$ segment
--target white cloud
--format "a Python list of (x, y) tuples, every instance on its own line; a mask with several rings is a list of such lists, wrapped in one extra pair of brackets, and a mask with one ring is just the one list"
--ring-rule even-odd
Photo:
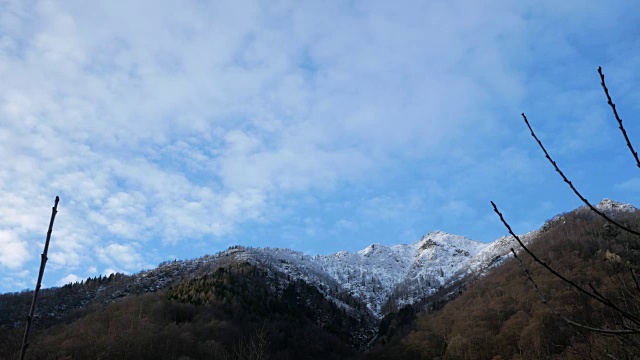
[(8, 230), (0, 230), (0, 266), (2, 266), (11, 269), (18, 269), (31, 257), (27, 247), (27, 242), (21, 239), (15, 232)]
[(106, 246), (96, 249), (97, 255), (100, 261), (104, 264), (114, 265), (121, 268), (131, 271), (137, 269), (141, 269), (143, 265), (141, 256), (132, 244), (119, 244), (113, 243)]

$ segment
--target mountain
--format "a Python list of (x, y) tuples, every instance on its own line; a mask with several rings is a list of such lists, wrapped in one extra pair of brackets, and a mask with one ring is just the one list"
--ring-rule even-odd
[[(506, 265), (512, 257), (510, 248), (519, 249), (511, 237), (502, 237), (491, 243), (482, 243), (457, 235), (434, 230), (413, 243), (390, 246), (373, 244), (357, 252), (342, 252), (326, 255), (309, 255), (288, 249), (234, 246), (222, 252), (191, 260), (164, 262), (156, 268), (131, 275), (118, 274), (90, 279), (80, 284), (69, 284), (59, 288), (44, 289), (41, 293), (36, 324), (41, 329), (51, 328), (56, 330), (40, 330), (45, 334), (69, 331), (89, 317), (112, 312), (121, 304), (155, 301), (157, 313), (149, 313), (150, 322), (161, 328), (172, 321), (179, 324), (176, 306), (188, 306), (189, 324), (195, 324), (200, 316), (216, 313), (229, 329), (259, 331), (259, 324), (275, 323), (268, 331), (283, 359), (297, 346), (313, 348), (313, 344), (300, 345), (302, 338), (288, 343), (282, 334), (298, 339), (289, 330), (292, 326), (334, 345), (331, 349), (315, 349), (316, 358), (346, 358), (350, 349), (363, 349), (371, 345), (377, 333), (384, 333), (383, 342), (394, 341), (394, 328), (402, 324), (410, 326), (419, 311), (424, 308), (435, 310)], [(9, 331), (23, 326), (23, 319), (28, 310), (32, 293), (0, 294), (0, 328)], [(576, 216), (591, 221), (596, 221), (594, 215), (584, 207), (555, 217), (540, 229), (520, 236), (525, 243), (531, 244)], [(633, 206), (605, 199), (596, 206), (613, 217), (634, 216), (637, 210)], [(231, 353), (237, 337), (225, 340), (222, 352)], [(199, 339), (204, 333), (189, 328), (190, 340)], [(195, 347), (192, 354), (197, 358), (208, 351)], [(59, 340), (51, 334), (51, 344)]]

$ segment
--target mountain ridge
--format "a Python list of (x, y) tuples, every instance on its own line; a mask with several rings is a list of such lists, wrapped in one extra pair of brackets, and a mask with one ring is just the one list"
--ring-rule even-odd
[[(436, 230), (428, 233), (415, 242), (409, 244), (387, 245), (375, 243), (355, 252), (343, 251), (325, 255), (309, 255), (302, 252), (284, 248), (258, 248), (239, 246), (234, 246), (218, 254), (223, 257), (235, 256), (238, 261), (245, 261), (263, 266), (269, 266), (293, 277), (302, 279), (318, 287), (326, 296), (330, 296), (327, 290), (332, 287), (338, 292), (344, 291), (355, 298), (364, 302), (370, 312), (377, 318), (382, 318), (389, 309), (395, 309), (418, 302), (451, 283), (469, 276), (482, 276), (512, 256), (511, 247), (518, 248), (510, 235), (504, 236), (486, 244), (463, 236)], [(639, 210), (632, 205), (605, 198), (594, 207), (611, 215), (620, 212), (630, 212)], [(519, 236), (526, 245), (534, 240), (545, 227), (538, 229)], [(583, 206), (571, 211), (582, 211), (589, 208)], [(564, 214), (560, 214), (553, 218), (561, 218)]]

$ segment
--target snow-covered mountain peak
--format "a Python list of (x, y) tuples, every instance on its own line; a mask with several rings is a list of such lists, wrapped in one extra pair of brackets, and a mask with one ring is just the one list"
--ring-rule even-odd
[(364, 249), (361, 250), (357, 252), (357, 254), (365, 256), (369, 256), (369, 255), (386, 251), (390, 250), (389, 249), (389, 247), (377, 243), (370, 245)]
[(413, 244), (414, 248), (420, 253), (427, 251), (436, 247), (440, 247), (448, 249), (458, 249), (469, 253), (475, 255), (483, 248), (487, 246), (487, 244), (461, 236), (441, 231), (433, 231), (424, 236), (417, 242)]
[(435, 231), (431, 231), (422, 237), (442, 237), (452, 236), (457, 236), (459, 235), (452, 234), (445, 231), (439, 230), (433, 230)]
[(598, 210), (608, 212), (634, 212), (638, 210), (637, 208), (632, 205), (627, 203), (623, 203), (606, 198), (596, 205), (595, 206)]

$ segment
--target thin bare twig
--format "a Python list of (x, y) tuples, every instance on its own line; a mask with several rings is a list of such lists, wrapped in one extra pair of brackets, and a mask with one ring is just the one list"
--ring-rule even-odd
[(589, 288), (591, 289), (592, 293), (604, 301), (608, 301), (609, 300), (605, 298), (591, 283), (588, 283)]
[(534, 138), (544, 153), (546, 158), (552, 165), (556, 171), (561, 177), (565, 183), (567, 183), (570, 188), (581, 201), (594, 212), (607, 221), (612, 224), (630, 233), (635, 235), (640, 236), (640, 232), (636, 231), (625, 226), (617, 222), (599, 210), (594, 206), (577, 190), (569, 179), (565, 175), (558, 166), (556, 162), (552, 159), (546, 149), (533, 130), (525, 114), (521, 113), (525, 123), (529, 129), (532, 137)]
[(541, 265), (551, 273), (580, 292), (610, 308), (611, 308), (617, 312), (622, 316), (635, 324), (635, 325), (640, 326), (640, 319), (633, 315), (621, 309), (606, 298), (604, 299), (597, 295), (592, 293), (561, 274), (554, 269), (550, 267), (547, 263), (536, 256), (521, 240), (515, 233), (505, 219), (493, 201), (491, 201), (494, 211), (499, 217), (501, 221), (511, 235), (526, 252), (532, 257), (534, 261)]
[(513, 248), (511, 248), (511, 252), (513, 253), (514, 257), (518, 261), (521, 268), (527, 276), (529, 282), (531, 282), (542, 301), (549, 309), (552, 313), (560, 318), (567, 323), (574, 326), (587, 330), (604, 334), (617, 335), (623, 335), (640, 334), (640, 329), (616, 329), (598, 328), (578, 323), (561, 314), (553, 308), (541, 291), (531, 274)]
[(622, 120), (619, 115), (617, 111), (616, 106), (613, 102), (608, 89), (605, 83), (605, 76), (602, 71), (602, 69), (599, 65), (598, 72), (600, 76), (601, 81), (601, 85), (604, 91), (607, 98), (608, 103), (612, 109), (615, 117), (619, 125), (619, 129), (620, 129), (624, 137), (628, 147), (630, 150), (636, 162), (636, 166), (640, 168), (640, 159), (637, 152), (634, 149), (631, 143), (623, 124)]

